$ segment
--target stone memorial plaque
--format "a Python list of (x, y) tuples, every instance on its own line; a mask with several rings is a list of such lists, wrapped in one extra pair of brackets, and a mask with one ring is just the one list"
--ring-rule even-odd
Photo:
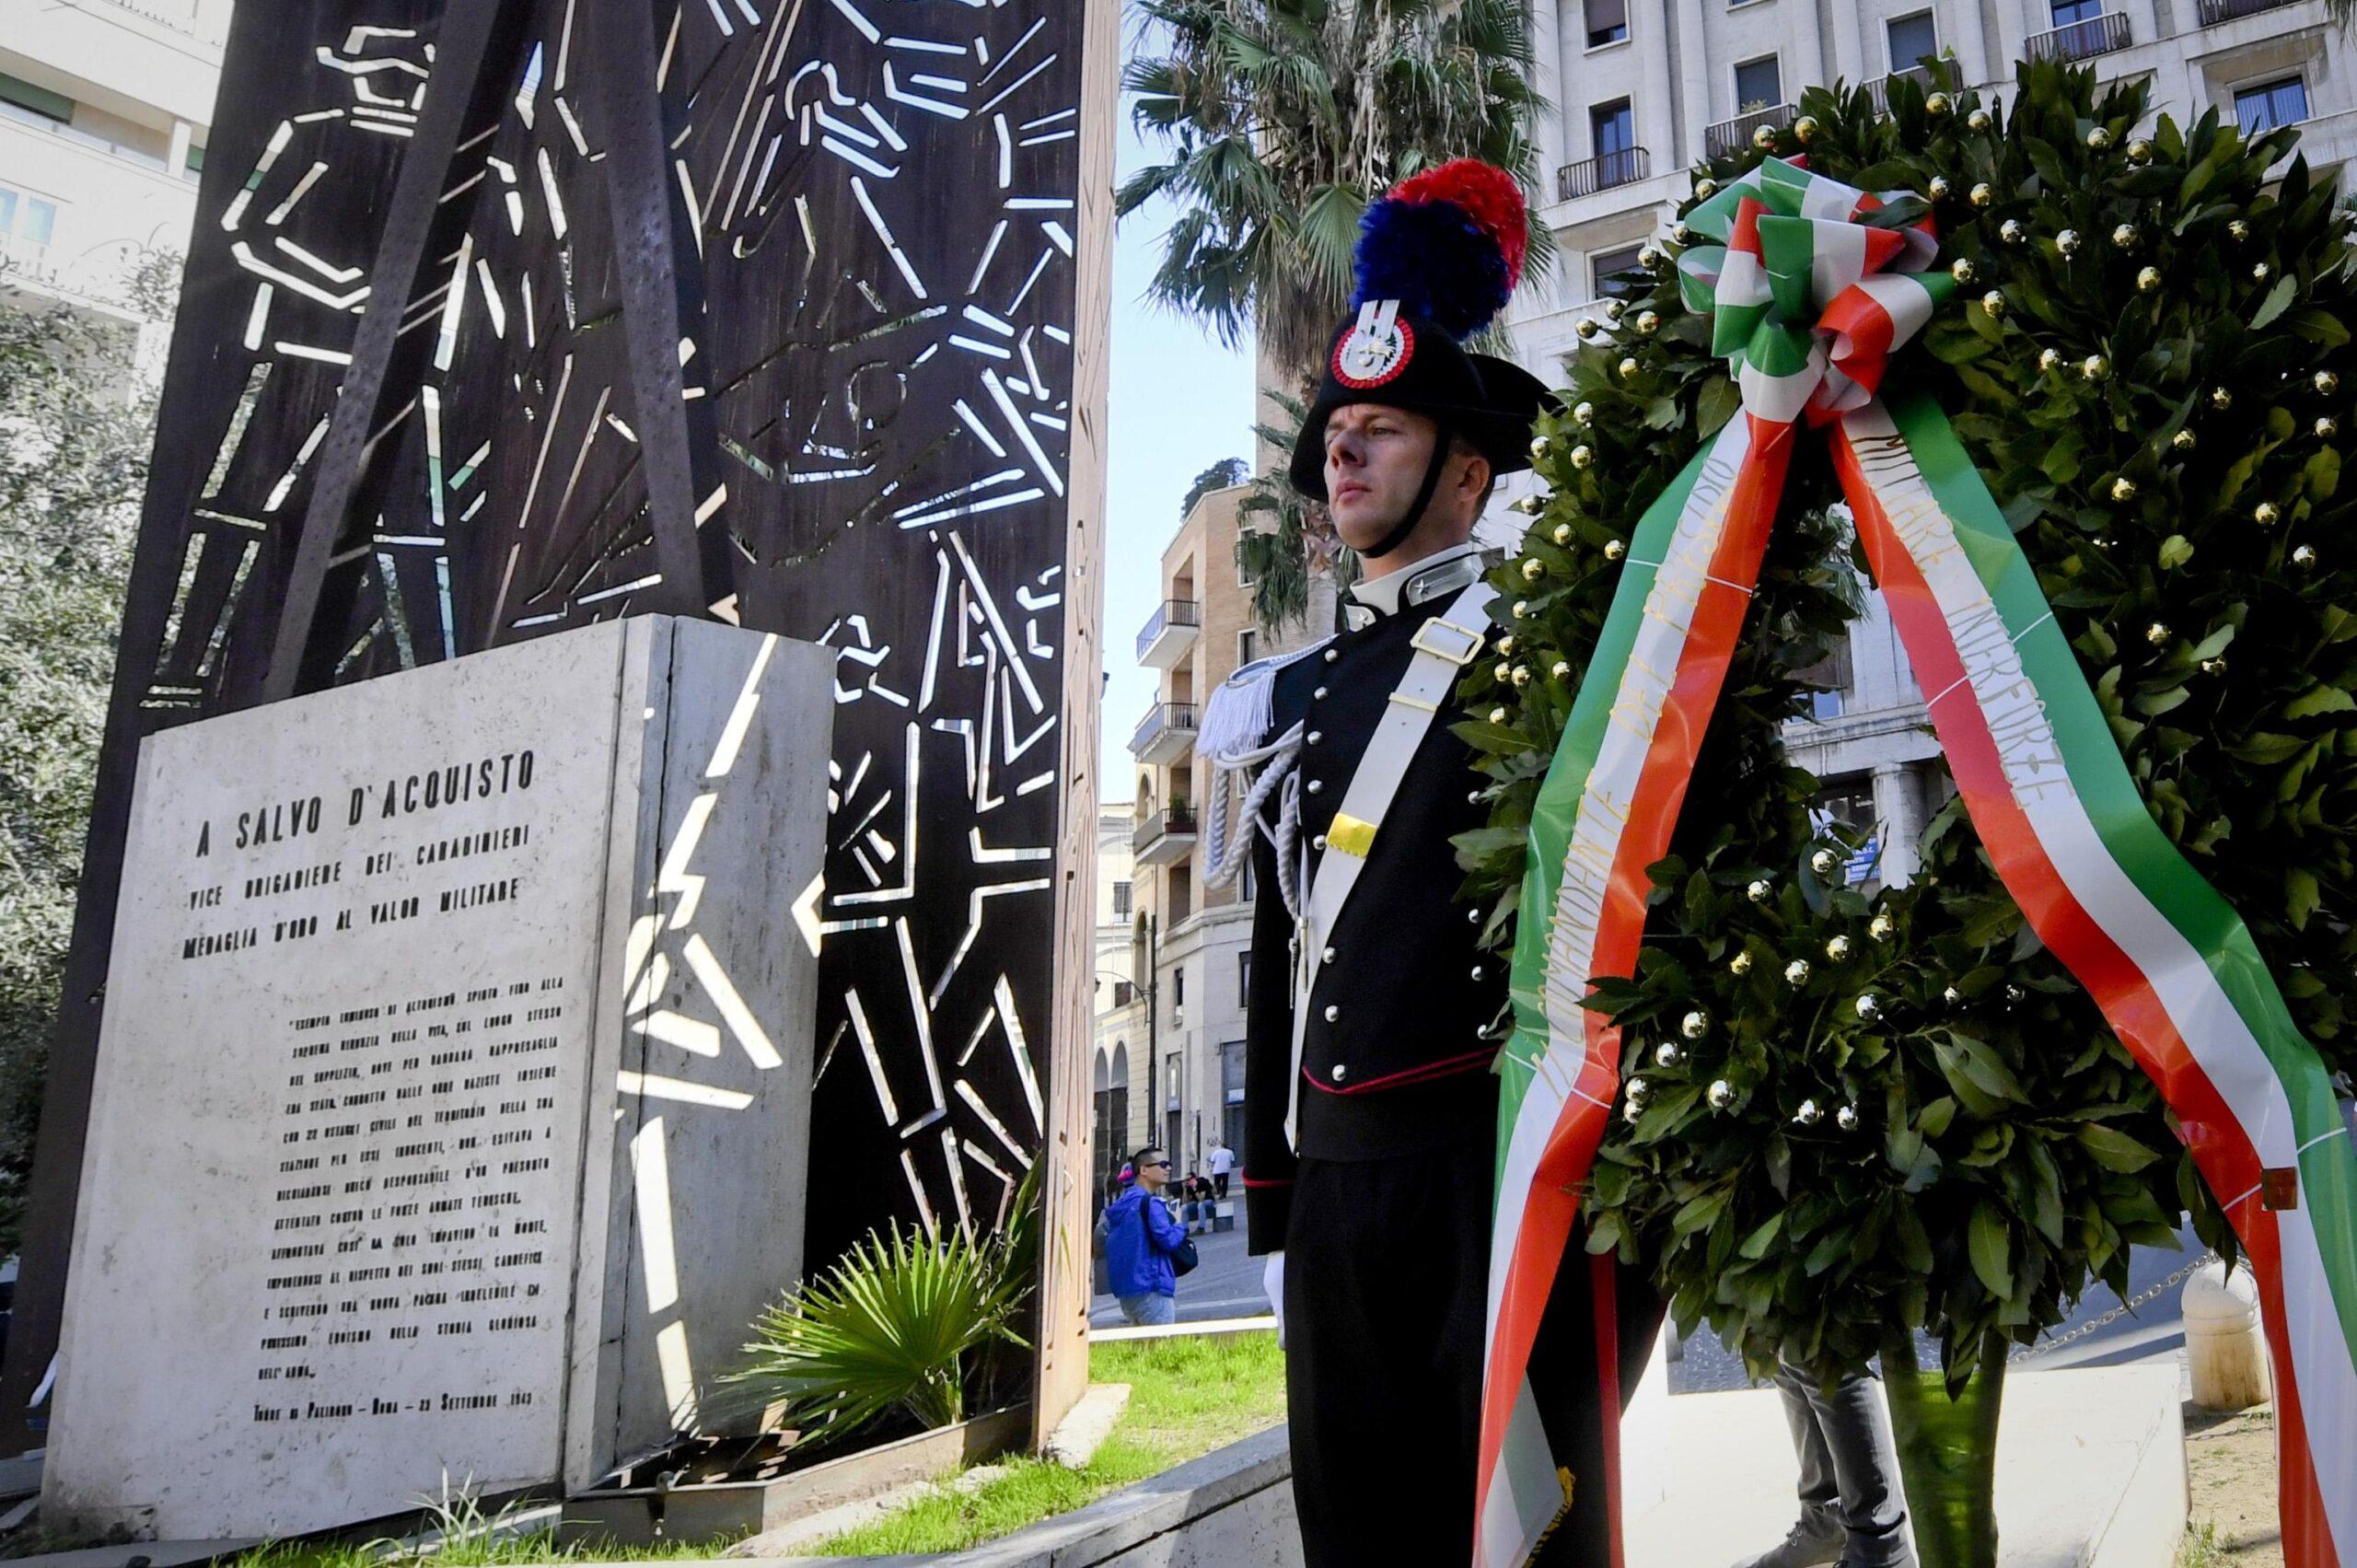
[(761, 1307), (798, 1276), (806, 1184), (817, 932), (831, 707), (827, 650), (705, 622), (648, 617), (593, 627), (171, 730), (146, 740), (140, 761), (76, 1229), (42, 1508), (49, 1522), (172, 1539), (287, 1535), (398, 1513), (449, 1480), (492, 1493), (530, 1486), (584, 1487), (687, 1430), (721, 1430), (703, 1407)]

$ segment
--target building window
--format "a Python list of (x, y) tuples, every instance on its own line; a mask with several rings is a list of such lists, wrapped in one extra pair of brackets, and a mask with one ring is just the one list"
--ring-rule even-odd
[(75, 106), (72, 99), (0, 72), (0, 102), (41, 119), (63, 124), (71, 122)]
[(1229, 1104), (1241, 1103), (1245, 1096), (1246, 1074), (1246, 1042), (1238, 1040), (1222, 1043), (1220, 1050), (1223, 1099)]
[(1926, 58), (1937, 57), (1938, 50), (1936, 29), (1933, 12), (1927, 10), (1908, 16), (1891, 18), (1887, 25), (1890, 72), (1899, 74), (1918, 69)]
[(2235, 91), (2234, 101), (2235, 117), (2243, 134), (2248, 136), (2299, 123), (2310, 116), (2304, 79), (2295, 75)]
[(1640, 265), (1641, 246), (1633, 245), (1591, 254), (1592, 297), (1599, 299), (1631, 296), (1643, 292), (1648, 284)]
[(1237, 1006), (1242, 1007), (1248, 1005), (1250, 987), (1251, 955), (1248, 950), (1237, 953)]
[(1239, 668), (1251, 663), (1258, 657), (1257, 645), (1257, 629), (1247, 628), (1237, 632), (1236, 661)]
[(1126, 917), (1132, 912), (1132, 881), (1120, 879), (1113, 884), (1112, 894), (1112, 912), (1116, 917)]
[(1626, 155), (1633, 146), (1633, 117), (1630, 99), (1624, 99), (1608, 103), (1593, 106), (1590, 110), (1591, 142), (1593, 154), (1599, 158), (1609, 158), (1616, 155)]
[(1585, 0), (1586, 44), (1590, 48), (1623, 41), (1628, 38), (1627, 17), (1627, 0)]
[(1780, 104), (1782, 100), (1780, 63), (1773, 54), (1736, 64), (1735, 68), (1735, 97), (1737, 114), (1748, 113)]
[(2102, 13), (2102, 0), (2051, 0), (2051, 13), (2053, 21), (2058, 28), (2096, 19)]
[(1840, 636), (1826, 657), (1794, 673), (1798, 680), (1819, 689), (1807, 694), (1810, 719), (1823, 721), (1838, 717), (1844, 712), (1845, 700), (1854, 680), (1849, 641), (1846, 633)]
[(1185, 970), (1182, 965), (1172, 969), (1172, 1002), (1175, 1008), (1183, 1008), (1185, 1002)]
[(0, 186), (0, 241), (14, 239), (23, 246), (34, 249), (45, 248), (52, 238), (56, 208), (53, 203)]
[(1237, 898), (1240, 902), (1248, 903), (1254, 902), (1256, 896), (1256, 887), (1253, 859), (1247, 854), (1237, 881)]

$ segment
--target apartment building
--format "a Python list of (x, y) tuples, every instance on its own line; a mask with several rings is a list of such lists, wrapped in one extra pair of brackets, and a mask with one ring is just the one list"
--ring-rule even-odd
[(27, 297), (113, 321), (134, 336), (139, 363), (159, 369), (164, 340), (136, 308), (124, 288), (131, 268), (150, 250), (187, 253), (232, 0), (13, 0), (0, 9), (0, 302)]
[(1214, 1137), (1241, 1151), (1244, 1095), (1244, 1028), (1253, 893), (1248, 877), (1225, 889), (1207, 889), (1199, 805), (1208, 803), (1209, 771), (1193, 748), (1202, 703), (1239, 665), (1312, 639), (1318, 616), (1274, 643), (1253, 622), (1251, 588), (1234, 562), (1247, 484), (1209, 492), (1190, 509), (1161, 558), (1162, 601), (1137, 635), (1137, 662), (1158, 672), (1158, 692), (1129, 740), (1137, 771), (1132, 833), (1135, 935), (1151, 988), (1152, 1018), (1142, 1064), (1134, 1037), (1129, 1049), (1132, 1077), (1153, 1110), (1145, 1135), (1166, 1143), (1180, 1175), (1199, 1167)]
[[(2212, 108), (2253, 131), (2297, 123), (2311, 168), (2330, 172), (2357, 152), (2357, 91), (2350, 43), (2316, 0), (1532, 0), (1536, 86), (1554, 109), (1536, 128), (1544, 176), (1538, 215), (1553, 230), (1562, 256), (1554, 276), (1527, 280), (1508, 311), (1515, 356), (1551, 381), (1584, 318), (1599, 317), (1646, 242), (1668, 226), (1693, 162), (1747, 144), (1757, 129), (1791, 122), (1804, 87), (1840, 80), (1883, 96), (1893, 75), (1922, 75), (1925, 57), (1953, 57), (1963, 80), (2006, 97), (2017, 60), (2051, 58), (2091, 65), (2104, 81), (2148, 80), (2155, 112), (2189, 123)], [(1878, 595), (1869, 595), (1867, 611), (1817, 676), (1834, 689), (1817, 697), (1815, 718), (1787, 730), (1794, 760), (1823, 780), (1822, 813), (1872, 835), (1872, 848), (1851, 864), (1851, 879), (1902, 878), (1915, 868), (1915, 842), (1945, 790), (1921, 697)]]
[(1133, 894), (1132, 846), (1135, 825), (1132, 802), (1102, 802), (1098, 809), (1094, 968), (1093, 1144), (1096, 1176), (1099, 1188), (1147, 1133), (1148, 1102), (1143, 1092), (1132, 1093), (1133, 1084), (1143, 1072), (1147, 1029), (1146, 993), (1139, 981), (1141, 952)]

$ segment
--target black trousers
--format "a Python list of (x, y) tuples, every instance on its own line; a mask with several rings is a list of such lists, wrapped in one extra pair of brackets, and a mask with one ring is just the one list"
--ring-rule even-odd
[[(1430, 1153), (1365, 1162), (1300, 1161), (1286, 1244), (1284, 1318), (1294, 1489), (1307, 1568), (1363, 1568), (1373, 1563), (1457, 1568), (1471, 1559), (1494, 1146), (1486, 1133)], [(1534, 1561), (1551, 1568), (1610, 1568), (1591, 1272), (1575, 1230), (1533, 1351), (1529, 1376), (1558, 1462), (1573, 1474), (1573, 1505)], [(1663, 1308), (1642, 1275), (1622, 1268), (1616, 1273), (1621, 1389), (1626, 1400), (1649, 1358)]]

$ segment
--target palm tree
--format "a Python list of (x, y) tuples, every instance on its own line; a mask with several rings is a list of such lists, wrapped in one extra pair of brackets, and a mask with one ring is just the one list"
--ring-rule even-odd
[[(1144, 29), (1124, 78), (1137, 130), (1167, 156), (1137, 170), (1119, 190), (1116, 213), (1124, 217), (1161, 196), (1178, 207), (1148, 296), (1201, 320), (1230, 347), (1254, 329), (1261, 355), (1281, 381), (1306, 403), (1329, 330), (1348, 307), (1359, 221), (1368, 202), (1400, 180), (1458, 156), (1479, 157), (1533, 182), (1536, 158), (1527, 128), (1542, 102), (1530, 85), (1531, 52), (1519, 0), (1136, 0)], [(1239, 560), (1266, 588), (1256, 596), (1256, 614), (1268, 626), (1303, 615), (1309, 575), (1349, 564), (1320, 508), (1294, 496), (1279, 474), (1262, 474), (1253, 505), (1278, 526), (1240, 542)], [(1550, 234), (1533, 223), (1527, 266), (1542, 275), (1554, 252)]]

